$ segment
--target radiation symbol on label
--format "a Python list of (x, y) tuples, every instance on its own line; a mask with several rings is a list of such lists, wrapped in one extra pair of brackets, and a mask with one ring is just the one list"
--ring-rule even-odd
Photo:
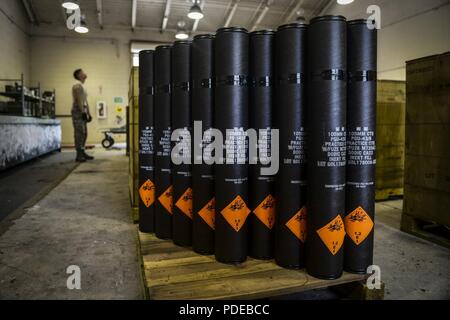
[(307, 212), (305, 207), (302, 207), (286, 224), (286, 225), (295, 236), (304, 243), (306, 239), (307, 231), (307, 222), (306, 220), (307, 216)]
[(343, 243), (345, 235), (344, 224), (342, 219), (340, 215), (337, 215), (335, 218), (323, 227), (317, 230), (319, 236), (323, 242), (327, 247), (334, 256), (340, 249)]
[(255, 214), (261, 222), (265, 224), (269, 229), (272, 229), (275, 219), (275, 198), (271, 195), (269, 194), (258, 206), (254, 211)]
[(189, 187), (178, 200), (175, 205), (188, 217), (192, 220), (192, 200), (193, 198), (192, 193), (192, 189)]
[(244, 200), (238, 195), (234, 199), (230, 204), (221, 211), (221, 213), (233, 229), (238, 232), (244, 224), (248, 216), (251, 211), (247, 206)]
[(142, 201), (147, 208), (151, 206), (153, 204), (155, 197), (155, 187), (152, 181), (148, 180), (143, 183), (139, 189), (139, 194)]
[(172, 210), (173, 205), (172, 198), (172, 186), (169, 186), (164, 192), (158, 199), (162, 206), (163, 206), (171, 215), (173, 211)]
[(361, 206), (359, 206), (345, 217), (345, 228), (346, 232), (356, 245), (358, 245), (363, 242), (370, 233), (372, 229), (374, 224), (371, 218)]
[(214, 231), (215, 227), (215, 198), (212, 198), (198, 213), (198, 214)]

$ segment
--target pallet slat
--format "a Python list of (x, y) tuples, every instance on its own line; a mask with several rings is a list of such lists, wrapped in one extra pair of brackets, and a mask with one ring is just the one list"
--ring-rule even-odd
[(305, 270), (290, 270), (279, 267), (271, 260), (258, 260), (250, 258), (244, 263), (235, 265), (224, 264), (216, 262), (213, 256), (205, 256), (196, 254), (189, 248), (178, 247), (168, 240), (161, 240), (152, 235), (139, 232), (140, 251), (142, 255), (143, 272), (145, 276), (145, 284), (150, 294), (150, 299), (248, 299), (265, 298), (332, 286), (345, 283), (362, 281), (366, 276), (346, 273), (340, 278), (335, 280), (323, 280), (314, 278), (306, 274)]
[(321, 280), (309, 276), (302, 270), (296, 270), (278, 269), (273, 270), (208, 279), (197, 281), (185, 282), (160, 286), (150, 286), (150, 294), (152, 299), (191, 299), (195, 300), (202, 299), (208, 300), (217, 299), (255, 299), (300, 292), (350, 282), (362, 280), (362, 276), (345, 274), (340, 278), (336, 280)]
[(433, 233), (426, 230), (420, 225), (424, 223), (424, 220), (422, 220), (404, 213), (403, 212), (401, 220), (401, 230), (408, 233), (427, 240), (435, 243), (441, 245), (445, 246), (450, 249), (450, 239)]
[(171, 266), (163, 268), (159, 268), (154, 266), (147, 266), (146, 273), (152, 288), (158, 287), (159, 285), (181, 283), (196, 281), (200, 281), (230, 277), (280, 269), (281, 268), (272, 263), (261, 263), (255, 260), (248, 261), (238, 266), (229, 266), (216, 263), (210, 257), (209, 261), (190, 263), (184, 260), (184, 265), (178, 265), (174, 264)]

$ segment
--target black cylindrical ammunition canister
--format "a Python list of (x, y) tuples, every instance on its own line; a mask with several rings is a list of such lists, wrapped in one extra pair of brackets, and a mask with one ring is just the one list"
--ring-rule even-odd
[[(201, 254), (214, 254), (214, 228), (215, 210), (214, 187), (214, 168), (210, 161), (203, 161), (203, 148), (207, 149), (212, 140), (212, 136), (209, 129), (213, 128), (214, 104), (214, 35), (195, 35), (192, 44), (191, 70), (192, 78), (192, 88), (191, 92), (192, 110), (192, 126), (194, 129), (194, 122), (201, 122), (201, 130), (194, 133), (200, 135), (199, 139), (202, 143), (198, 145), (192, 144), (193, 155), (192, 178), (193, 202), (193, 215), (192, 220), (193, 225), (192, 244), (194, 251)], [(205, 150), (205, 157), (211, 154)]]
[(248, 205), (248, 182), (247, 145), (246, 132), (248, 125), (248, 88), (247, 84), (249, 72), (248, 63), (248, 45), (249, 39), (247, 30), (240, 28), (221, 28), (216, 32), (215, 45), (215, 127), (222, 132), (225, 141), (224, 164), (215, 164), (215, 201), (216, 207), (215, 232), (215, 255), (218, 262), (231, 263), (237, 263), (242, 262), (246, 259), (248, 242), (247, 219), (250, 212)]
[(261, 30), (250, 33), (249, 52), (249, 70), (250, 74), (249, 85), (249, 120), (250, 128), (254, 129), (256, 134), (253, 142), (249, 137), (249, 148), (258, 148), (254, 158), (249, 167), (249, 202), (252, 212), (249, 217), (249, 256), (260, 259), (271, 259), (273, 255), (273, 229), (275, 218), (275, 200), (273, 187), (274, 175), (262, 175), (261, 168), (266, 167), (271, 155), (271, 130), (273, 126), (272, 119), (273, 94), (274, 58), (273, 49), (274, 31)]
[(172, 49), (171, 64), (171, 79), (172, 83), (171, 102), (171, 124), (173, 135), (179, 132), (178, 137), (175, 141), (172, 141), (172, 174), (173, 196), (173, 216), (172, 235), (174, 243), (181, 246), (190, 246), (192, 242), (192, 197), (191, 174), (191, 101), (190, 93), (191, 87), (190, 77), (191, 61), (191, 41), (175, 41)]
[(375, 189), (375, 136), (376, 114), (376, 79), (377, 47), (377, 33), (375, 28), (369, 28), (366, 20), (354, 20), (347, 23), (347, 61), (348, 72), (347, 95), (347, 131), (346, 208), (344, 222), (347, 235), (345, 239), (344, 252), (344, 269), (349, 272), (358, 273), (366, 273), (367, 267), (372, 264), (373, 256), (373, 236), (375, 201), (374, 197)]
[(154, 63), (155, 71), (154, 120), (155, 126), (154, 143), (155, 141), (155, 180), (156, 190), (155, 195), (156, 199), (155, 214), (155, 233), (158, 238), (165, 239), (170, 239), (172, 236), (172, 215), (173, 209), (171, 171), (171, 99), (170, 93), (171, 73), (171, 46), (156, 46)]
[(323, 16), (311, 19), (308, 36), (307, 59), (309, 81), (308, 86), (307, 128), (308, 136), (308, 183), (307, 228), (308, 232), (306, 244), (307, 248), (306, 267), (308, 273), (318, 278), (333, 279), (340, 277), (343, 270), (343, 246), (345, 233), (343, 217), (345, 213), (346, 153), (346, 84), (347, 62), (346, 46), (347, 40), (346, 31), (347, 27), (345, 18), (341, 16)]
[(140, 197), (139, 208), (139, 231), (149, 233), (154, 232), (154, 211), (155, 195), (154, 172), (154, 130), (153, 111), (154, 107), (153, 103), (154, 91), (154, 50), (143, 50), (139, 52), (139, 187), (139, 193)]
[(277, 196), (277, 205), (275, 221), (275, 260), (278, 265), (288, 268), (300, 268), (304, 266), (306, 231), (306, 189), (307, 185), (306, 168), (306, 92), (305, 88), (306, 70), (306, 55), (307, 25), (294, 23), (278, 27), (275, 39), (276, 102), (275, 123), (280, 135), (280, 166), (276, 182)]

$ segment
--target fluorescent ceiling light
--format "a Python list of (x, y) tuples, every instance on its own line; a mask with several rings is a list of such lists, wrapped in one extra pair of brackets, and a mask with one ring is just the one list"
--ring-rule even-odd
[(62, 7), (68, 10), (75, 10), (79, 9), (79, 5), (75, 2), (73, 1), (65, 1), (62, 3)]
[(353, 0), (337, 0), (337, 3), (341, 5), (346, 5), (351, 3), (355, 1)]

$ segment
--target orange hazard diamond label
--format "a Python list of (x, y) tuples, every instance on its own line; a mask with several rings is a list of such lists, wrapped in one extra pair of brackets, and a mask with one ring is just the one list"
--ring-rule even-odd
[(340, 249), (342, 247), (345, 235), (344, 223), (340, 215), (337, 215), (334, 219), (327, 224), (321, 228), (316, 231), (323, 242), (334, 256)]
[(189, 187), (178, 200), (175, 205), (188, 217), (192, 220), (192, 198), (193, 200), (192, 192), (192, 188)]
[(353, 241), (357, 245), (364, 241), (369, 234), (373, 228), (374, 224), (371, 218), (361, 206), (359, 206), (345, 217), (345, 229), (347, 234)]
[(171, 214), (172, 214), (173, 201), (172, 200), (172, 186), (169, 186), (158, 199), (162, 206)]
[(307, 222), (306, 220), (307, 216), (307, 212), (305, 207), (302, 207), (286, 224), (286, 225), (295, 236), (304, 243), (306, 239), (307, 231)]
[(275, 219), (275, 198), (271, 195), (269, 194), (258, 206), (254, 211), (255, 215), (259, 218), (259, 220), (263, 223), (270, 229), (273, 227)]
[(152, 181), (148, 180), (143, 183), (139, 189), (139, 194), (142, 201), (146, 207), (150, 207), (153, 203), (155, 199), (155, 187)]
[(244, 224), (248, 216), (251, 211), (247, 206), (244, 200), (238, 195), (231, 201), (229, 205), (224, 208), (221, 212), (223, 216), (234, 230), (238, 232)]
[(198, 214), (214, 231), (215, 227), (215, 198), (212, 198), (198, 213)]

